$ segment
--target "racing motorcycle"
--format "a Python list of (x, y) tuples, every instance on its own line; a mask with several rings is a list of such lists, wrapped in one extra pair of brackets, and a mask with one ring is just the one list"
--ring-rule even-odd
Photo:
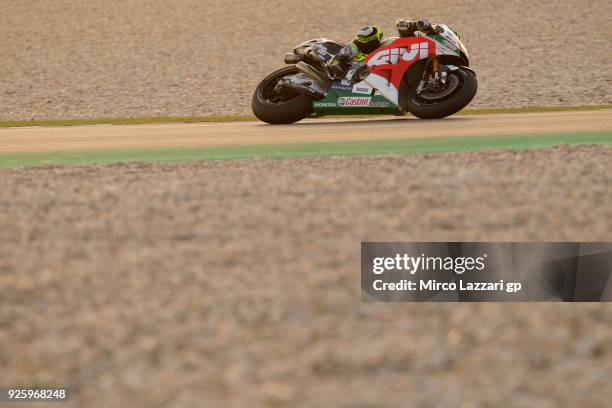
[(336, 56), (344, 44), (325, 38), (310, 40), (299, 45), (283, 59), (289, 66), (276, 71), (268, 76), (257, 86), (252, 101), (252, 109), (258, 119), (271, 124), (287, 124), (296, 122), (310, 116), (357, 114), (361, 115), (388, 114), (401, 115), (408, 112), (421, 119), (440, 119), (456, 113), (468, 105), (476, 95), (478, 85), (475, 72), (469, 68), (468, 53), (458, 34), (446, 25), (436, 25), (435, 33), (416, 32), (414, 37), (391, 37), (383, 41), (380, 48), (369, 54), (364, 63), (348, 71), (345, 77), (334, 79), (325, 73), (326, 63)]

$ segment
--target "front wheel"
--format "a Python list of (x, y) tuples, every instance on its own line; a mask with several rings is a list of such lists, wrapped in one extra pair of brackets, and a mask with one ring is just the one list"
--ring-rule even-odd
[(252, 110), (256, 117), (262, 121), (271, 124), (290, 124), (301, 120), (310, 115), (313, 111), (313, 100), (310, 96), (289, 90), (285, 89), (278, 90), (276, 86), (282, 78), (299, 73), (299, 70), (293, 66), (277, 70), (264, 79), (257, 87), (252, 99)]
[(416, 90), (416, 86), (412, 87), (408, 90), (409, 94), (407, 100), (407, 109), (415, 116), (422, 119), (439, 119), (449, 116), (458, 112), (468, 105), (476, 95), (478, 86), (476, 75), (469, 69), (460, 68), (450, 72), (447, 77), (446, 89), (441, 89), (438, 93), (426, 92), (417, 95)]

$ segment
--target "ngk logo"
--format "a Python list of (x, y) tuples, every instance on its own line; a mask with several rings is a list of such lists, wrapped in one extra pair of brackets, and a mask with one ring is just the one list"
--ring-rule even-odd
[(398, 48), (383, 50), (374, 55), (368, 62), (367, 66), (390, 65), (397, 65), (401, 60), (406, 61), (413, 61), (417, 56), (421, 59), (427, 58), (429, 51), (429, 42), (423, 42), (416, 44), (412, 44), (410, 50), (403, 48)]
[(342, 97), (338, 99), (338, 106), (345, 107), (368, 107), (370, 104), (371, 98), (367, 97)]

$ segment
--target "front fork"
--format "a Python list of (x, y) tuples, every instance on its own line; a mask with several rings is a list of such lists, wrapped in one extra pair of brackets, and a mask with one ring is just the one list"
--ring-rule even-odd
[(432, 67), (431, 71), (433, 75), (434, 78), (439, 78), (440, 74), (439, 70), (440, 68), (440, 63), (438, 58), (436, 57), (434, 57), (432, 61), (431, 67)]
[(433, 57), (427, 64), (425, 68), (422, 80), (421, 80), (417, 89), (417, 94), (418, 94), (426, 90), (434, 90), (437, 88), (442, 88), (445, 86), (447, 73), (440, 70), (441, 65), (439, 60), (437, 57)]

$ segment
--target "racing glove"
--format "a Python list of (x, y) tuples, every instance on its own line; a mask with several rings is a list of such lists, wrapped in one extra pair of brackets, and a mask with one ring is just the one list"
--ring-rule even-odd
[(439, 34), (441, 31), (440, 27), (437, 27), (426, 19), (421, 20), (417, 21), (411, 21), (404, 19), (400, 19), (396, 21), (396, 26), (399, 33), (401, 37), (409, 37), (414, 36), (416, 31), (422, 32), (426, 34)]

